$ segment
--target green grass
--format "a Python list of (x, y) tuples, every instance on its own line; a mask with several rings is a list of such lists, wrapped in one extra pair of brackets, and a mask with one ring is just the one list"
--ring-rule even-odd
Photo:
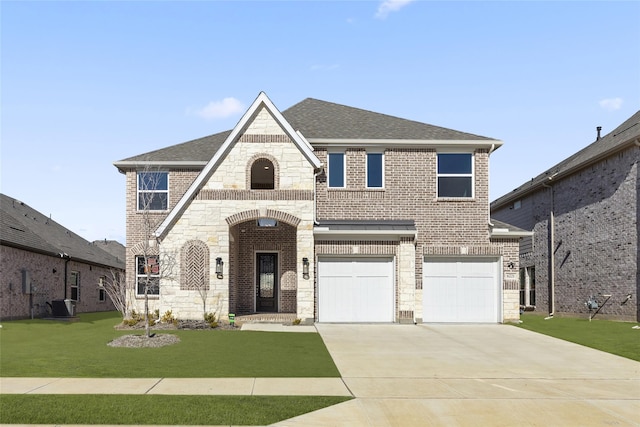
[(231, 396), (98, 395), (0, 395), (0, 422), (4, 424), (123, 424), (138, 425), (153, 424), (176, 425), (266, 425), (352, 399), (348, 397)]
[(581, 318), (572, 318), (556, 317), (545, 321), (543, 316), (528, 314), (521, 315), (522, 324), (517, 325), (521, 328), (540, 333), (603, 351), (634, 360), (640, 361), (640, 330), (631, 328), (637, 323), (610, 321), (595, 318), (591, 321)]
[(180, 337), (181, 343), (159, 348), (116, 348), (107, 346), (108, 342), (122, 335), (144, 333), (140, 331), (121, 331), (113, 328), (121, 321), (117, 312), (81, 314), (79, 322), (65, 322), (42, 320), (6, 321), (0, 331), (0, 374), (5, 377), (52, 377), (139, 378), (162, 377), (184, 378), (211, 377), (339, 377), (340, 375), (319, 334), (212, 330), (174, 330), (157, 332), (174, 334)]

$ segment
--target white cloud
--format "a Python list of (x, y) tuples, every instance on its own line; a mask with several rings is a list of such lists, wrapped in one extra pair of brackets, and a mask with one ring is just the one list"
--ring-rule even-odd
[(380, 4), (376, 13), (375, 17), (379, 19), (385, 19), (391, 12), (395, 12), (406, 6), (414, 0), (383, 0)]
[(243, 103), (232, 97), (228, 97), (220, 101), (212, 101), (204, 107), (195, 111), (194, 114), (205, 119), (210, 120), (214, 119), (225, 118), (244, 111), (245, 107)]
[(612, 98), (604, 99), (600, 100), (599, 103), (600, 107), (606, 110), (611, 111), (619, 110), (622, 106), (623, 102), (623, 98), (615, 97), (617, 98)]

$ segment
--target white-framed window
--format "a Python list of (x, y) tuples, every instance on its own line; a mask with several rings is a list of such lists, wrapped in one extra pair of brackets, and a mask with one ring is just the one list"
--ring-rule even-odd
[(384, 188), (384, 153), (367, 153), (366, 162), (366, 184), (367, 188)]
[(532, 306), (536, 306), (535, 287), (535, 267), (526, 267), (524, 268), (520, 268), (520, 305), (524, 307)]
[(333, 188), (342, 188), (346, 187), (346, 171), (345, 152), (329, 152), (328, 155), (328, 187)]
[(147, 289), (147, 295), (159, 295), (159, 289), (160, 269), (159, 258), (156, 254), (151, 256), (136, 256), (136, 263), (137, 267), (136, 274), (136, 293), (139, 297), (145, 295), (145, 286)]
[(437, 196), (443, 198), (473, 198), (474, 176), (473, 154), (469, 153), (438, 153), (437, 158)]
[(168, 179), (169, 180), (168, 172), (139, 172), (137, 175), (137, 207), (138, 211), (164, 211), (168, 210), (169, 189)]
[(80, 273), (76, 271), (71, 271), (70, 274), (70, 299), (78, 301), (80, 297)]
[(98, 280), (98, 301), (101, 302), (105, 302), (106, 300), (106, 293), (104, 288), (106, 281), (106, 276), (100, 276)]

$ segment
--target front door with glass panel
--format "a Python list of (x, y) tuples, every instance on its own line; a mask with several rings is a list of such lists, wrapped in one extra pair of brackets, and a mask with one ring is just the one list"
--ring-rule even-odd
[(256, 312), (277, 312), (277, 291), (278, 287), (277, 272), (277, 253), (258, 253), (256, 260), (256, 290), (257, 294), (256, 301)]

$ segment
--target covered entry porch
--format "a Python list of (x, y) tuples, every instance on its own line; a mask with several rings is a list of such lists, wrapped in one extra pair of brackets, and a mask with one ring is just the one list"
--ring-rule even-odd
[(239, 316), (289, 314), (295, 319), (299, 310), (299, 284), (302, 274), (302, 259), (309, 256), (300, 252), (302, 248), (298, 243), (303, 232), (299, 230), (300, 220), (292, 215), (268, 209), (263, 212), (256, 211), (246, 212), (235, 221), (229, 223), (229, 312)]

